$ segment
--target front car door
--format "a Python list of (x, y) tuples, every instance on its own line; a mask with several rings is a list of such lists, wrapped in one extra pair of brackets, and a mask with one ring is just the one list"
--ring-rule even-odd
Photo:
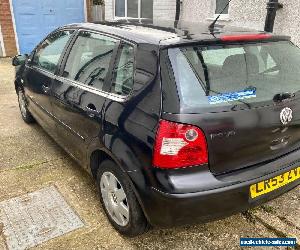
[(60, 77), (55, 80), (53, 84), (53, 110), (54, 114), (57, 119), (57, 131), (60, 141), (61, 146), (78, 161), (83, 165), (85, 165), (87, 147), (92, 138), (101, 137), (102, 121), (103, 110), (107, 95), (105, 90), (109, 88), (109, 82), (111, 69), (119, 47), (119, 41), (114, 38), (90, 31), (82, 31), (79, 32), (64, 61), (66, 62), (62, 66)]
[(36, 48), (30, 60), (26, 64), (26, 68), (23, 77), (25, 90), (25, 94), (28, 98), (29, 102), (28, 108), (37, 120), (50, 135), (55, 136), (55, 123), (53, 119), (53, 113), (50, 99), (52, 83), (55, 77), (59, 62), (65, 48), (73, 32), (68, 30), (61, 30), (51, 34)]

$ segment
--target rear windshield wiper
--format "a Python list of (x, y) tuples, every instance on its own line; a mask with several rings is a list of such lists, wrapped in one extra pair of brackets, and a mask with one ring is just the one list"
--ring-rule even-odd
[(290, 93), (286, 92), (284, 93), (279, 93), (274, 95), (273, 100), (275, 103), (279, 103), (284, 101), (287, 100), (291, 99), (291, 98), (295, 97), (295, 93)]

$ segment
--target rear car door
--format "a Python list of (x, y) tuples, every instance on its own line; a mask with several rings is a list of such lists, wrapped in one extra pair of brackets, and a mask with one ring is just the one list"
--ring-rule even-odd
[(53, 119), (53, 112), (50, 99), (52, 83), (56, 73), (60, 59), (67, 44), (73, 32), (68, 30), (60, 30), (49, 35), (35, 50), (31, 59), (26, 65), (23, 80), (24, 78), (25, 93), (29, 100), (29, 108), (33, 115), (51, 136), (55, 136), (54, 130), (55, 126), (55, 123)]
[(86, 157), (86, 149), (91, 140), (97, 136), (101, 139), (102, 120), (104, 105), (108, 94), (105, 90), (109, 89), (111, 71), (120, 43), (117, 39), (91, 31), (80, 30), (74, 40), (64, 61), (59, 77), (53, 82), (53, 109), (57, 122), (56, 126), (60, 144), (76, 159), (83, 165)]

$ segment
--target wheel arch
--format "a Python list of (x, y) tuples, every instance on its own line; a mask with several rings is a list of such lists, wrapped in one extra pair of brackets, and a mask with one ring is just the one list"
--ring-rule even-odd
[(135, 183), (129, 173), (124, 168), (117, 158), (112, 155), (106, 148), (96, 148), (90, 153), (89, 162), (89, 169), (88, 169), (90, 173), (93, 177), (95, 180), (97, 177), (97, 172), (100, 166), (101, 162), (105, 161), (106, 160), (110, 160), (117, 164), (120, 168), (125, 174), (132, 184), (132, 187), (135, 194), (137, 198), (138, 202), (141, 207), (144, 214), (147, 219), (147, 220), (150, 224), (150, 219), (147, 213), (142, 200), (138, 191)]
[(14, 82), (15, 87), (15, 91), (17, 92), (19, 87), (20, 87), (24, 88), (23, 87), (21, 83), (19, 78), (16, 78)]
[(93, 177), (96, 178), (97, 176), (97, 172), (100, 166), (101, 162), (102, 162), (105, 160), (109, 160), (114, 161), (117, 165), (117, 163), (109, 153), (104, 151), (104, 150), (99, 149), (95, 149), (90, 155), (90, 160), (89, 169)]
[(16, 93), (18, 89), (20, 86), (24, 91), (24, 83), (22, 79), (22, 77), (20, 73), (20, 68), (16, 74), (14, 82), (15, 88)]

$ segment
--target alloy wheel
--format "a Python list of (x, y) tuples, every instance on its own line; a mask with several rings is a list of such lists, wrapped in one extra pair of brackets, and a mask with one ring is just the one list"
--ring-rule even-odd
[(126, 226), (129, 221), (129, 206), (127, 200), (126, 194), (121, 184), (114, 174), (110, 172), (104, 172), (101, 177), (100, 184), (100, 188), (103, 201), (106, 208), (110, 216), (118, 225), (122, 226)]

